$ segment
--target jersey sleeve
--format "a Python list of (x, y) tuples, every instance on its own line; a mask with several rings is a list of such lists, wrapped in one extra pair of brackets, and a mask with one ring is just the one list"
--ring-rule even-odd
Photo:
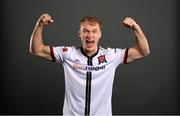
[(67, 58), (68, 54), (72, 51), (72, 47), (60, 46), (55, 46), (57, 47), (51, 46), (50, 45), (51, 57), (54, 62), (58, 62), (63, 63), (66, 58)]
[(127, 62), (128, 52), (129, 48), (123, 48), (125, 49), (118, 48), (114, 48), (114, 50), (113, 48), (111, 52), (113, 52), (111, 53), (115, 55), (113, 55), (114, 59), (114, 62), (117, 67), (119, 64), (127, 64)]

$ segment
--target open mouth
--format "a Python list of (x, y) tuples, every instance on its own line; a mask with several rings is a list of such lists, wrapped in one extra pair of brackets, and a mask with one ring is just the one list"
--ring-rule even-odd
[(89, 49), (90, 48), (93, 46), (94, 42), (93, 40), (86, 40), (86, 45)]
[(94, 43), (94, 41), (92, 40), (86, 40), (86, 43)]

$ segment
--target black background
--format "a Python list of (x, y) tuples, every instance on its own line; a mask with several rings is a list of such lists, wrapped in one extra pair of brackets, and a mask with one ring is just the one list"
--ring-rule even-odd
[(80, 41), (78, 37), (79, 21), (82, 17), (91, 15), (96, 16), (103, 22), (103, 34), (100, 43), (101, 46), (106, 47), (117, 47), (121, 48), (133, 46), (135, 41), (133, 33), (130, 30), (123, 28), (121, 24), (126, 16), (131, 16), (139, 23), (147, 37), (149, 42), (151, 53), (147, 58), (128, 65), (120, 65), (116, 71), (116, 77), (115, 75), (112, 104), (113, 114), (180, 114), (179, 87), (180, 82), (178, 69), (179, 65), (178, 56), (179, 58), (179, 49), (178, 45), (180, 36), (178, 33), (179, 20), (178, 11), (178, 0), (122, 0), (37, 0), (1, 0), (1, 67), (0, 88), (0, 95), (1, 99), (0, 104), (0, 114), (62, 114), (62, 110), (64, 97), (64, 84), (63, 69), (62, 65), (46, 61), (31, 55), (28, 51), (30, 37), (36, 22), (41, 14), (47, 12), (52, 16), (55, 22), (44, 29), (44, 42), (49, 45), (73, 45), (77, 46), (81, 45)]

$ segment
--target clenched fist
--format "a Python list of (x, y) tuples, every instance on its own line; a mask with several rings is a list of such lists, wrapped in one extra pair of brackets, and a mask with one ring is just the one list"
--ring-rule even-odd
[(52, 18), (49, 14), (45, 14), (41, 15), (38, 21), (38, 25), (41, 26), (47, 25), (53, 23), (54, 22)]
[(123, 22), (123, 23), (125, 26), (134, 30), (138, 30), (140, 28), (138, 24), (130, 17), (126, 17), (124, 21)]

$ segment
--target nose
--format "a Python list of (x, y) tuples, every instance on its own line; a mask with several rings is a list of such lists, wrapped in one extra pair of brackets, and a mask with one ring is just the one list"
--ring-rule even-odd
[(87, 35), (87, 37), (92, 37), (93, 33), (92, 35), (92, 32), (89, 32)]

